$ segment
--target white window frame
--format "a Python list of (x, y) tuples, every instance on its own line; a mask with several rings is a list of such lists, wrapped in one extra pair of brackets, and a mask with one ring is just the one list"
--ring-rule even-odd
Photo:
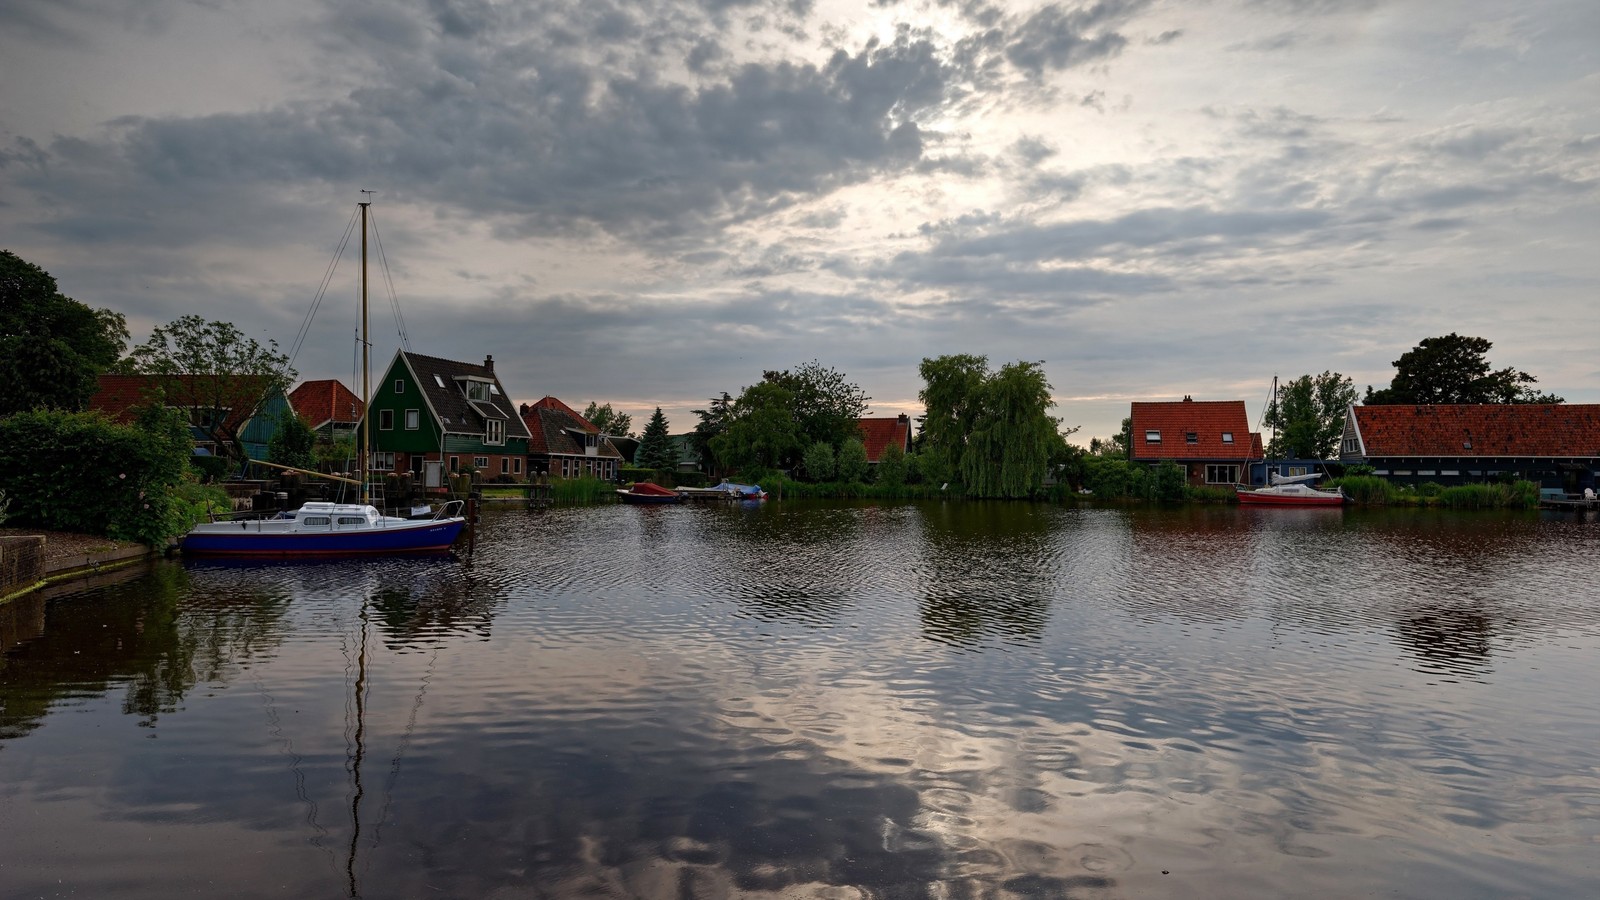
[(416, 409), (406, 409), (404, 415), (404, 423), (405, 430), (415, 431), (420, 429), (420, 410)]
[(489, 462), (489, 458), (486, 456), (474, 456), (474, 467), (480, 471), (488, 468)]
[(1234, 444), (1234, 432), (1222, 432), (1221, 435), (1222, 442), (1225, 444)]
[(373, 471), (395, 471), (396, 461), (396, 454), (392, 451), (371, 451), (369, 461), (369, 468)]
[[(1205, 469), (1205, 484), (1239, 484), (1240, 465), (1235, 464), (1206, 464)], [(1226, 473), (1226, 478), (1218, 478), (1213, 476)]]
[(1161, 431), (1158, 429), (1147, 429), (1145, 432), (1145, 440), (1147, 444), (1161, 444)]
[(389, 431), (394, 429), (394, 411), (391, 409), (381, 409), (379, 412), (379, 430), (384, 431)]
[(484, 443), (491, 445), (505, 445), (505, 421), (501, 419), (490, 418), (485, 420), (485, 434)]
[(512, 457), (512, 474), (517, 475), (522, 475), (522, 457)]
[(396, 395), (405, 393), (405, 381), (402, 379), (396, 379), (394, 382), (394, 392)]

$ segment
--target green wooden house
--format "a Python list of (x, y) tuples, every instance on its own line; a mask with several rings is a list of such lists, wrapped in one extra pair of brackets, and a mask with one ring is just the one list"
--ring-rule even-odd
[(427, 356), (399, 350), (383, 376), (373, 383), (366, 413), (372, 454), (370, 465), (373, 472), (409, 472), (430, 488), (443, 487), (445, 475), (473, 467), (487, 480), (524, 480), (529, 440), (529, 433), (495, 374), (492, 356), (487, 356), (481, 365)]

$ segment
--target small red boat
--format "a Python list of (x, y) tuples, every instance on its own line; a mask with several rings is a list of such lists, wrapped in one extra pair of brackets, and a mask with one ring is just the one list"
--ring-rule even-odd
[(681, 503), (683, 498), (677, 491), (649, 482), (636, 482), (627, 489), (618, 489), (617, 493), (623, 502), (634, 504), (660, 504)]

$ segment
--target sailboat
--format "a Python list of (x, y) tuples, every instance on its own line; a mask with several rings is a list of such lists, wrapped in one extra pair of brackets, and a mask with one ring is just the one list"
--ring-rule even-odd
[[(416, 519), (389, 516), (370, 504), (369, 463), (370, 425), (364, 412), (358, 450), (358, 479), (306, 473), (354, 484), (358, 491), (356, 503), (307, 502), (297, 510), (268, 518), (214, 520), (196, 525), (180, 542), (181, 552), (191, 555), (262, 556), (288, 557), (360, 554), (398, 554), (448, 550), (464, 528), (463, 501), (448, 502), (432, 518)], [(359, 202), (361, 225), (361, 292), (362, 398), (364, 411), (370, 398), (370, 356), (367, 338), (368, 308), (368, 201)]]
[[(1236, 487), (1237, 498), (1241, 505), (1265, 506), (1323, 507), (1342, 506), (1346, 499), (1341, 488), (1331, 492), (1317, 489), (1311, 485), (1322, 476), (1318, 473), (1285, 476), (1280, 475), (1268, 466), (1268, 486), (1252, 488), (1241, 485)], [(1262, 425), (1269, 424), (1278, 399), (1278, 381), (1275, 375), (1268, 410), (1262, 416)]]

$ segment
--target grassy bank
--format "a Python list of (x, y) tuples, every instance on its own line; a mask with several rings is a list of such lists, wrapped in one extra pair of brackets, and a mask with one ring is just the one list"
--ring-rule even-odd
[(1355, 475), (1329, 481), (1327, 489), (1341, 488), (1353, 503), (1360, 505), (1389, 506), (1436, 507), (1458, 509), (1532, 509), (1538, 506), (1539, 486), (1531, 481), (1484, 483), (1447, 487), (1431, 482), (1413, 486), (1397, 485), (1376, 476)]

